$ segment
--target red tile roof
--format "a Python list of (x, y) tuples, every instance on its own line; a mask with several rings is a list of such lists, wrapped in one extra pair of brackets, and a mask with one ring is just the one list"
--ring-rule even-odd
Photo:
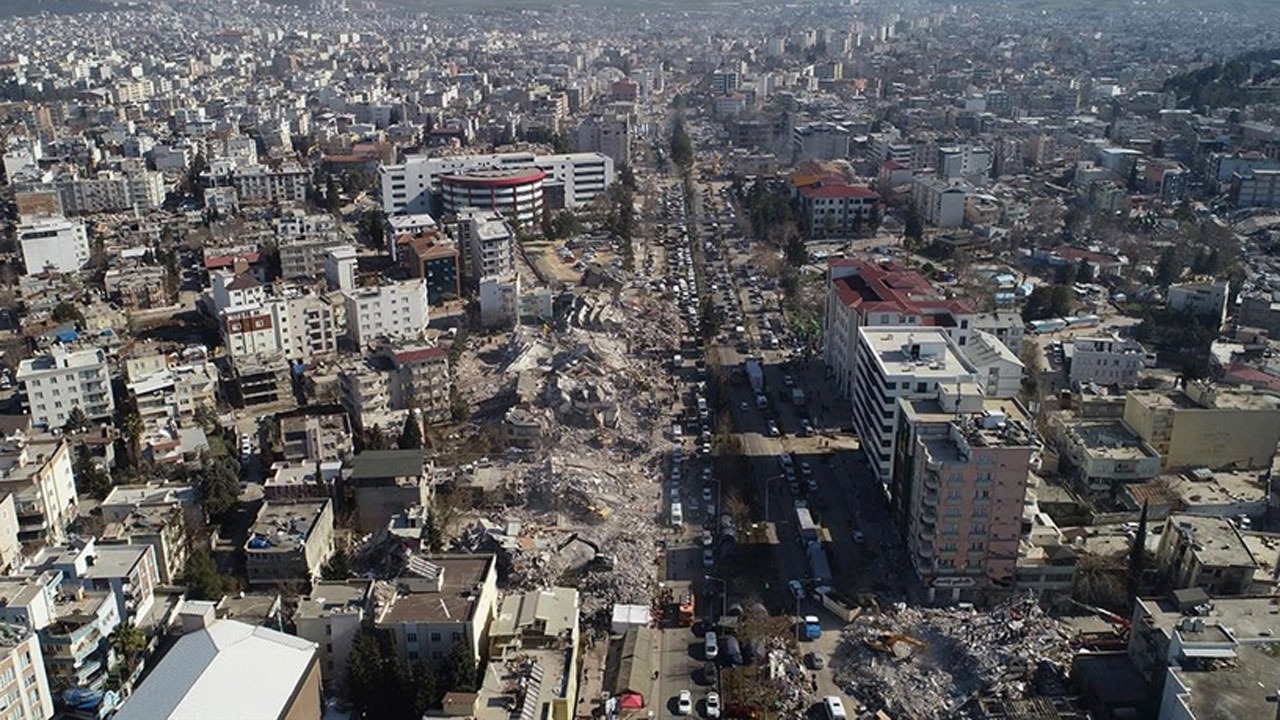
[(256, 252), (249, 252), (236, 255), (224, 255), (208, 257), (204, 260), (204, 267), (209, 270), (232, 266), (237, 258), (242, 258), (251, 265), (260, 261), (260, 254)]
[(397, 363), (410, 363), (433, 359), (438, 359), (442, 357), (446, 357), (448, 353), (446, 349), (438, 347), (430, 347), (394, 353), (393, 357)]
[(863, 315), (875, 312), (922, 316), (922, 325), (949, 325), (949, 318), (937, 317), (936, 311), (943, 310), (953, 314), (966, 314), (974, 312), (965, 303), (944, 298), (925, 277), (916, 272), (905, 269), (893, 262), (887, 262), (879, 265), (860, 260), (843, 259), (830, 262), (831, 267), (855, 267), (857, 273), (833, 280), (834, 290), (843, 304), (856, 310)]

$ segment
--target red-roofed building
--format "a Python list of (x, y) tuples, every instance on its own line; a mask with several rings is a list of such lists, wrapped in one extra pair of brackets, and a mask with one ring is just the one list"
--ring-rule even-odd
[(824, 362), (835, 373), (841, 393), (850, 394), (855, 381), (858, 328), (865, 326), (943, 327), (963, 350), (971, 341), (975, 311), (965, 303), (945, 297), (924, 277), (893, 262), (875, 263), (860, 260), (842, 259), (829, 261), (827, 277), (828, 287), (824, 320)]
[(866, 187), (834, 182), (820, 181), (816, 183), (796, 187), (801, 215), (805, 223), (808, 236), (812, 238), (847, 236), (853, 233), (856, 223), (861, 222), (865, 227), (875, 207), (880, 203), (880, 195)]
[(423, 421), (429, 424), (448, 420), (451, 412), (451, 384), (449, 370), (448, 349), (441, 347), (414, 346), (406, 348), (385, 348), (381, 354), (389, 363), (392, 370), (388, 384), (391, 406), (395, 408), (414, 408), (421, 413)]

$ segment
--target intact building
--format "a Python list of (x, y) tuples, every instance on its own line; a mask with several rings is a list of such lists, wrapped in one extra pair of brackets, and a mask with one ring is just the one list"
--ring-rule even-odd
[(21, 439), (6, 439), (0, 447), (0, 493), (12, 493), (17, 524), (17, 539), (23, 543), (59, 543), (66, 539), (68, 525), (77, 518), (79, 509), (70, 444), (61, 436), (35, 436), (29, 440)]
[(1168, 308), (1182, 312), (1188, 312), (1209, 320), (1215, 328), (1219, 328), (1226, 322), (1228, 301), (1230, 296), (1230, 284), (1227, 280), (1219, 282), (1196, 282), (1169, 286), (1167, 296)]
[(107, 360), (104, 351), (99, 349), (70, 350), (61, 345), (54, 345), (46, 355), (20, 361), (16, 377), (33, 425), (49, 429), (62, 428), (74, 408), (79, 408), (89, 420), (111, 419), (115, 409)]
[(406, 266), (411, 276), (426, 280), (429, 304), (436, 307), (448, 300), (455, 300), (461, 297), (461, 277), (459, 251), (455, 243), (438, 231), (429, 231), (417, 234), (400, 236), (395, 242), (401, 247), (399, 254), (402, 264)]
[(580, 153), (553, 155), (537, 155), (525, 152), (484, 155), (462, 155), (445, 157), (407, 156), (402, 164), (380, 166), (381, 192), (385, 212), (405, 214), (441, 212), (432, 195), (440, 192), (440, 178), (445, 175), (470, 173), (485, 170), (519, 171), (537, 169), (545, 173), (544, 189), (556, 188), (556, 195), (563, 195), (563, 207), (578, 208), (590, 203), (614, 182), (614, 161), (602, 153)]
[(881, 203), (879, 194), (865, 187), (839, 183), (809, 185), (798, 190), (801, 214), (810, 238), (844, 237), (857, 230), (859, 225), (866, 227), (875, 209)]
[(893, 469), (895, 435), (899, 414), (899, 400), (936, 399), (940, 392), (957, 392), (957, 386), (965, 393), (982, 396), (977, 369), (969, 362), (953, 339), (941, 328), (906, 329), (874, 326), (858, 328), (857, 380), (853, 383), (852, 418), (866, 458), (881, 482), (888, 486)]
[(1230, 201), (1237, 207), (1273, 207), (1280, 206), (1280, 169), (1254, 169), (1237, 172), (1231, 177)]
[(929, 602), (989, 601), (1013, 591), (1030, 467), (1039, 450), (1031, 418), (1015, 399), (999, 400), (960, 394), (941, 387), (936, 400), (902, 400), (893, 477), (894, 507), (901, 517), (912, 564), (926, 589)]
[(367, 350), (376, 339), (397, 340), (420, 339), (428, 325), (429, 317), (429, 301), (426, 281), (421, 279), (401, 282), (386, 281), (374, 287), (361, 288), (344, 294), (347, 328), (353, 344), (362, 350)]
[(826, 305), (824, 317), (824, 362), (834, 372), (841, 395), (851, 395), (855, 381), (859, 328), (870, 325), (878, 326), (935, 327), (945, 329), (961, 349), (968, 347), (971, 338), (973, 310), (959, 301), (945, 299), (923, 276), (891, 262), (877, 264), (859, 260), (833, 260), (828, 263)]
[(54, 716), (54, 705), (47, 675), (39, 636), (28, 627), (7, 623), (0, 623), (0, 698), (4, 698), (8, 718), (22, 719), (45, 720)]
[(1280, 439), (1280, 397), (1250, 390), (1220, 388), (1196, 381), (1188, 383), (1183, 390), (1159, 391), (1130, 391), (1126, 398), (1123, 422), (1163, 456), (1165, 468), (1190, 467), (1220, 468), (1232, 465), (1238, 469), (1253, 468), (1270, 468)]
[(357, 524), (362, 532), (377, 532), (386, 528), (392, 517), (413, 506), (429, 507), (433, 496), (430, 466), (420, 450), (394, 450), (366, 451), (354, 457), (344, 480), (353, 490), (357, 511)]
[(1132, 387), (1137, 385), (1139, 372), (1144, 366), (1146, 351), (1139, 343), (1123, 339), (1113, 333), (1109, 336), (1076, 338), (1073, 342), (1074, 351), (1071, 356), (1069, 378), (1074, 386), (1091, 383), (1108, 386)]
[(407, 572), (395, 581), (397, 586), (390, 594), (374, 591), (375, 603), (371, 613), (374, 627), (389, 634), (400, 659), (408, 668), (420, 661), (434, 669), (441, 669), (455, 647), (461, 645), (480, 663), (487, 653), (488, 632), (497, 610), (496, 559), (493, 555), (471, 554), (411, 556)]
[(327, 499), (313, 500), (271, 501), (262, 504), (245, 546), (246, 570), (249, 583), (271, 585), (298, 581), (309, 583), (320, 575), (321, 568), (334, 552), (333, 535), (334, 520), (331, 500)]
[(21, 251), (24, 265), (28, 274), (39, 273), (51, 268), (61, 273), (74, 273), (83, 268), (90, 259), (90, 246), (84, 223), (59, 217), (55, 218), (41, 218), (19, 224), (16, 228), (16, 235)]
[(959, 227), (963, 223), (965, 201), (968, 191), (960, 184), (925, 175), (914, 177), (912, 189), (912, 204), (923, 224), (943, 228)]
[(526, 228), (535, 227), (543, 218), (543, 184), (547, 173), (535, 168), (529, 169), (508, 169), (478, 170), (462, 173), (440, 175), (441, 209), (445, 215), (456, 215), (464, 208), (479, 208), (491, 211), (508, 219), (518, 226)]
[(1254, 575), (1260, 565), (1234, 523), (1226, 518), (1204, 517), (1187, 514), (1171, 514), (1167, 517), (1156, 553), (1156, 565), (1174, 589), (1199, 588), (1215, 596), (1252, 594), (1266, 588), (1254, 588)]
[(476, 284), (481, 278), (492, 275), (505, 275), (515, 271), (515, 233), (505, 218), (492, 212), (476, 208), (470, 208), (461, 212), (451, 226), (459, 245), (463, 275)]
[(577, 151), (585, 153), (602, 153), (611, 159), (615, 167), (629, 163), (631, 152), (631, 129), (629, 115), (608, 116), (596, 115), (583, 120), (577, 129), (575, 136), (575, 143)]

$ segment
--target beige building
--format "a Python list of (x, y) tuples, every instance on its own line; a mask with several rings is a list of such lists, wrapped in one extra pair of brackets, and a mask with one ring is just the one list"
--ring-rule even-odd
[[(510, 595), (504, 598), (489, 633), (489, 661), (480, 687), (477, 720), (506, 720), (510, 715), (509, 707), (516, 706), (520, 715), (548, 720), (572, 720), (577, 700), (579, 626), (579, 594), (575, 588), (557, 588)], [(525, 689), (523, 693), (513, 692), (516, 687)]]
[(489, 628), (497, 612), (496, 556), (473, 554), (412, 556), (407, 573), (395, 581), (395, 585), (380, 583), (374, 586), (373, 620), (375, 628), (389, 634), (401, 659), (409, 666), (421, 660), (431, 667), (440, 667), (455, 646), (462, 642), (479, 663), (486, 651)]
[(21, 562), (21, 545), (18, 538), (19, 526), (15, 502), (15, 495), (11, 492), (4, 492), (0, 497), (0, 572), (8, 572), (18, 567)]
[(0, 622), (0, 704), (6, 708), (2, 717), (7, 719), (42, 720), (53, 717), (54, 711), (53, 700), (45, 668), (39, 637), (27, 627)]
[(1164, 458), (1164, 467), (1199, 467), (1220, 468), (1233, 465), (1237, 468), (1269, 468), (1280, 440), (1280, 397), (1244, 389), (1227, 389), (1192, 381), (1184, 390), (1164, 391), (1131, 391), (1126, 398), (1124, 422)]
[(0, 492), (8, 492), (13, 494), (18, 524), (18, 539), (22, 542), (36, 542), (57, 543), (66, 539), (66, 526), (77, 517), (79, 510), (69, 443), (61, 437), (39, 435), (28, 438), (10, 438), (0, 443)]
[(1221, 518), (1203, 517), (1186, 514), (1172, 514), (1166, 519), (1156, 554), (1157, 566), (1175, 589), (1200, 588), (1213, 595), (1245, 595), (1254, 593), (1254, 577), (1259, 564), (1236, 527), (1231, 521)]
[(310, 595), (300, 600), (294, 618), (298, 636), (316, 644), (320, 654), (321, 675), (326, 691), (340, 695), (344, 693), (348, 662), (353, 643), (365, 616), (372, 581), (352, 579), (344, 582), (321, 581), (314, 584)]
[(334, 521), (332, 503), (329, 499), (300, 499), (294, 500), (264, 502), (252, 527), (245, 547), (247, 576), (251, 584), (270, 584), (299, 581), (309, 582), (319, 576), (322, 566), (334, 553), (333, 532)]

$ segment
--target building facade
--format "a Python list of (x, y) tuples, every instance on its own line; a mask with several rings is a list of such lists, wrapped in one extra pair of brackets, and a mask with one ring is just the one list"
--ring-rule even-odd
[(61, 273), (75, 273), (88, 263), (90, 256), (90, 245), (84, 223), (59, 217), (55, 218), (40, 218), (19, 224), (15, 231), (25, 267), (28, 274), (40, 273), (49, 268)]
[(21, 361), (16, 377), (33, 425), (49, 429), (62, 428), (75, 408), (79, 408), (89, 420), (111, 419), (115, 409), (109, 369), (105, 352), (96, 348), (73, 350), (61, 345), (54, 345), (47, 354)]

